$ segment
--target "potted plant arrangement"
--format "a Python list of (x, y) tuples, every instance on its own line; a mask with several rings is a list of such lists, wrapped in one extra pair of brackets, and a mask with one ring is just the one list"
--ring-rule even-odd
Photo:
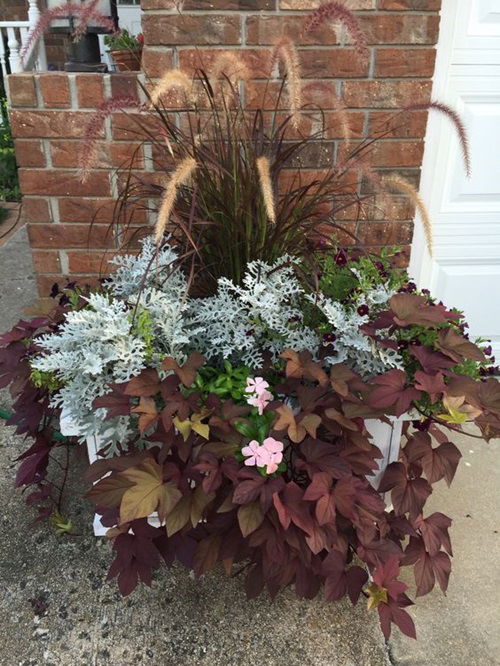
[(144, 42), (142, 32), (136, 36), (132, 35), (125, 29), (112, 34), (105, 35), (104, 41), (110, 52), (115, 63), (120, 71), (140, 71), (142, 52)]
[[(16, 485), (30, 490), (26, 500), (62, 532), (72, 527), (61, 515), (61, 483), (54, 483), (53, 449), (87, 443), (93, 461), (87, 473), (89, 499), (116, 552), (109, 574), (126, 596), (141, 582), (151, 586), (153, 569), (179, 561), (200, 576), (216, 566), (243, 574), (249, 598), (267, 590), (272, 597), (288, 585), (308, 600), (322, 591), (333, 602), (347, 595), (354, 605), (361, 596), (378, 612), (383, 633), (389, 636), (392, 622), (410, 637), (416, 633), (408, 608), (412, 603), (399, 576), (401, 567), (414, 568), (417, 596), (429, 593), (436, 581), (445, 592), (451, 568), (450, 517), (424, 511), (434, 483), (452, 481), (462, 454), (450, 440), (470, 422), (485, 441), (500, 434), (500, 384), (493, 378), (494, 360), (486, 341), (469, 341), (463, 316), (418, 289), (400, 265), (398, 249), (370, 253), (339, 224), (343, 211), (370, 205), (374, 193), (360, 194), (359, 179), (370, 181), (374, 192), (390, 196), (393, 189), (410, 195), (421, 212), (431, 246), (431, 229), (423, 205), (411, 185), (398, 177), (383, 181), (370, 166), (370, 148), (377, 137), (350, 146), (348, 118), (340, 108), (335, 121), (347, 147), (332, 164), (311, 179), (301, 167), (322, 143), (327, 129), (322, 112), (303, 105), (298, 56), (291, 41), (285, 37), (276, 42), (271, 59), (285, 70), (272, 111), (247, 111), (239, 93), (249, 75), (235, 55), (222, 54), (209, 72), (199, 72), (193, 81), (179, 69), (168, 72), (153, 89), (143, 88), (148, 101), (137, 122), (159, 163), (170, 163), (162, 182), (129, 172), (115, 212), (122, 230), (131, 210), (158, 202), (154, 232), (148, 231), (135, 251), (115, 258), (116, 270), (95, 288), (72, 284), (52, 290), (58, 304), (50, 315), (20, 322), (0, 339), (0, 386), (10, 385), (14, 401), (10, 423), (35, 441), (21, 456)], [(135, 107), (136, 101), (116, 97), (105, 103), (89, 126), (82, 155), (82, 178), (92, 168), (99, 126), (109, 114)], [(312, 31), (328, 10), (347, 24), (361, 58), (366, 48), (352, 13), (331, 2), (314, 12), (304, 26)], [(392, 431), (398, 423), (396, 450), (384, 457), (377, 424)], [(463, 140), (465, 133), (455, 113), (443, 104), (425, 105), (449, 116)], [(175, 93), (185, 113), (183, 124), (169, 105)], [(54, 436), (60, 425), (72, 438)]]

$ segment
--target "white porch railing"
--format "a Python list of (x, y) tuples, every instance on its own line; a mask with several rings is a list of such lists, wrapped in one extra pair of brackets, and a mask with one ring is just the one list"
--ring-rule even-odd
[(8, 73), (16, 73), (24, 71), (38, 70), (43, 71), (47, 69), (47, 64), (43, 34), (37, 39), (21, 62), (20, 54), (23, 46), (28, 38), (30, 31), (34, 29), (40, 16), (37, 0), (29, 0), (28, 21), (0, 21), (0, 74), (4, 76)]

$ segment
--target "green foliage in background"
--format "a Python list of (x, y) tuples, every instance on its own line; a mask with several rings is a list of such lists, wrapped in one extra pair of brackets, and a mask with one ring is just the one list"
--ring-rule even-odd
[[(12, 137), (5, 99), (0, 99), (0, 201), (17, 201), (20, 197), (20, 192), (18, 180), (13, 138)], [(0, 222), (6, 214), (1, 212), (2, 210), (0, 206)]]

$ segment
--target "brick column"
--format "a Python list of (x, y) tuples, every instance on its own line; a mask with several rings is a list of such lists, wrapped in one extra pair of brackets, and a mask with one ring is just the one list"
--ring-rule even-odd
[[(24, 73), (9, 77), (12, 129), (14, 137), (20, 184), (23, 195), (23, 215), (27, 222), (40, 295), (46, 296), (54, 282), (64, 282), (64, 277), (81, 280), (90, 275), (94, 280), (109, 269), (107, 260), (119, 245), (116, 230), (110, 227), (117, 190), (116, 168), (127, 166), (137, 147), (136, 165), (142, 158), (142, 148), (126, 129), (121, 115), (109, 119), (105, 125), (98, 148), (98, 164), (84, 184), (80, 181), (78, 175), (80, 149), (86, 126), (105, 96), (121, 93), (125, 89), (128, 94), (137, 94), (137, 73), (112, 75), (51, 73), (42, 74)], [(146, 222), (144, 212), (136, 212), (134, 222)]]

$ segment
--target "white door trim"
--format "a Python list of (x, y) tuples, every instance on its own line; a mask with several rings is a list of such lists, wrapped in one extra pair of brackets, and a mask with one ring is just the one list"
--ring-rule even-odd
[[(432, 99), (446, 102), (443, 97), (452, 60), (455, 27), (458, 16), (458, 0), (442, 0), (442, 6), (432, 91)], [(429, 207), (436, 190), (435, 175), (439, 167), (440, 145), (440, 135), (449, 128), (444, 128), (450, 121), (439, 113), (430, 110), (427, 125), (419, 191), (425, 203)], [(428, 250), (421, 219), (417, 212), (415, 219), (414, 232), (411, 249), (409, 272), (419, 288), (426, 288), (433, 291), (436, 273), (433, 269), (433, 260)]]

